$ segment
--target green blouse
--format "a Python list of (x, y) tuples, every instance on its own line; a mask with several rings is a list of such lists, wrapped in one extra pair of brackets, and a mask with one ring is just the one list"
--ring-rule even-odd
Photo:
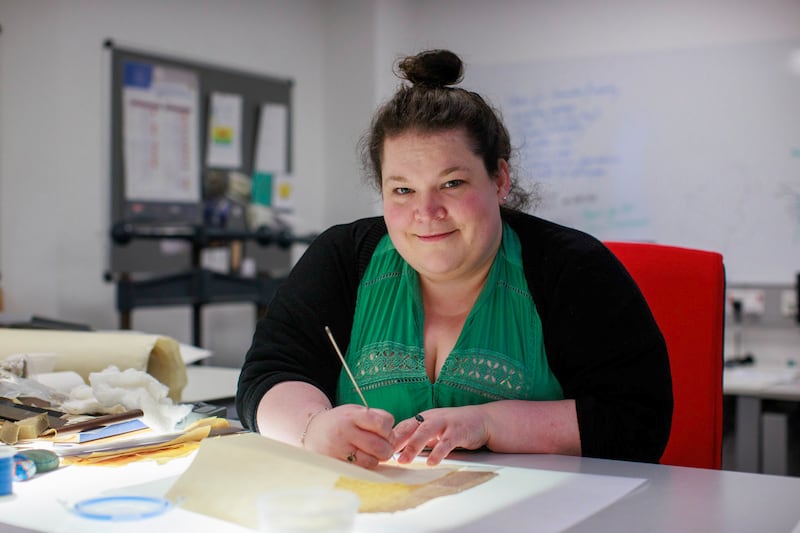
[[(551, 400), (564, 399), (561, 386), (550, 369), (545, 352), (541, 322), (524, 276), (519, 238), (508, 225), (504, 223), (502, 241), (483, 288), (470, 313), (452, 351), (447, 357), (435, 382), (431, 383), (425, 370), (423, 330), (424, 310), (417, 273), (401, 258), (387, 234), (378, 244), (359, 286), (350, 343), (345, 357), (370, 407), (390, 411), (398, 422), (430, 408), (472, 405), (506, 399), (529, 400)], [(337, 404), (362, 403), (343, 368), (340, 374), (337, 390)]]

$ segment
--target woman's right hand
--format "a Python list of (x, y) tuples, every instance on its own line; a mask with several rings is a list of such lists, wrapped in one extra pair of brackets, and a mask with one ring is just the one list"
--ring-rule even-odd
[(390, 459), (393, 455), (392, 431), (394, 424), (394, 417), (389, 413), (380, 409), (369, 409), (363, 406), (352, 404), (346, 404), (319, 412), (310, 420), (306, 428), (303, 445), (307, 449), (367, 468), (375, 468), (379, 463)]

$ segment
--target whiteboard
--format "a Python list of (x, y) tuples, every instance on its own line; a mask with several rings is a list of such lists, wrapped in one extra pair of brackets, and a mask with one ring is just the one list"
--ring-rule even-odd
[(800, 42), (773, 42), (596, 58), (468, 66), (464, 86), (482, 93), (502, 114), (518, 153), (517, 168), (520, 181), (538, 184), (541, 202), (535, 210), (536, 215), (589, 232), (602, 240), (646, 241), (722, 252), (729, 283), (793, 283), (800, 266)]

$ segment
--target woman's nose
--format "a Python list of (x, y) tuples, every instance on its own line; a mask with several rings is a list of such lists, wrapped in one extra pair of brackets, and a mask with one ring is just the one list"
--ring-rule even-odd
[(446, 214), (446, 210), (441, 200), (436, 193), (431, 193), (427, 194), (422, 194), (418, 195), (418, 201), (415, 207), (415, 218), (420, 221), (435, 220), (439, 220), (444, 218)]

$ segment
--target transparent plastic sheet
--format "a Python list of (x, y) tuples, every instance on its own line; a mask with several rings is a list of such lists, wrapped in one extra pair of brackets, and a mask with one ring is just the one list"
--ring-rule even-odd
[(9, 373), (0, 372), (0, 397), (11, 399), (24, 398), (35, 398), (54, 405), (61, 404), (69, 398), (54, 389), (33, 379), (20, 377)]

